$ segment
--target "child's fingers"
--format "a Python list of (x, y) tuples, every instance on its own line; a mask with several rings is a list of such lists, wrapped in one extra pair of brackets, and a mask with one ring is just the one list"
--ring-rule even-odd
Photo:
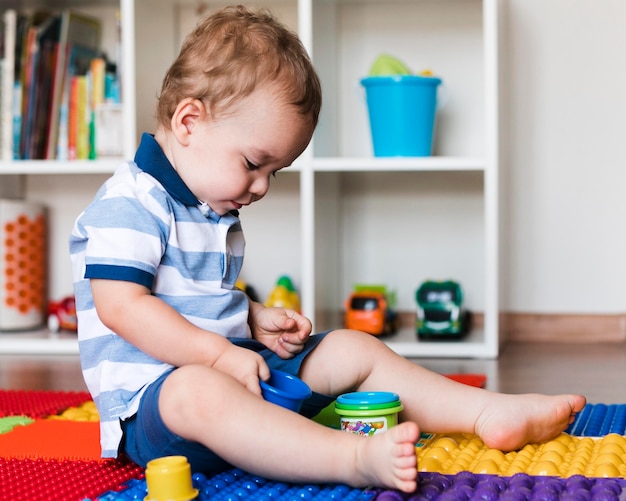
[(278, 345), (279, 351), (276, 353), (282, 358), (290, 358), (297, 354), (301, 352), (303, 348), (303, 344), (301, 343), (294, 344), (285, 339), (285, 336), (280, 336), (278, 339)]

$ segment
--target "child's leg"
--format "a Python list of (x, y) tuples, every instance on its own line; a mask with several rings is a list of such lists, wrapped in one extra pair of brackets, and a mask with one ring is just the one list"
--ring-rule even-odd
[(538, 442), (553, 438), (566, 428), (573, 419), (575, 413), (583, 408), (585, 401), (584, 397), (573, 395), (547, 396), (543, 395), (506, 395), (464, 385), (432, 372), (396, 354), (374, 337), (357, 331), (339, 330), (330, 333), (304, 361), (300, 375), (315, 391), (335, 395), (349, 391), (392, 391), (399, 395), (404, 407), (401, 419), (416, 422), (423, 431), (439, 433), (464, 432), (478, 434), (487, 446), (507, 450), (515, 449), (529, 442)]
[(359, 487), (373, 485), (411, 492), (416, 488), (417, 472), (414, 445), (420, 435), (415, 423), (405, 423), (375, 437), (362, 437), (322, 426), (295, 413), (266, 402), (246, 389), (231, 377), (208, 367), (198, 365), (179, 368), (169, 375), (163, 384), (159, 399), (159, 410), (165, 423), (171, 431), (186, 439), (202, 443), (228, 462), (247, 471), (274, 479), (296, 482), (337, 482)]

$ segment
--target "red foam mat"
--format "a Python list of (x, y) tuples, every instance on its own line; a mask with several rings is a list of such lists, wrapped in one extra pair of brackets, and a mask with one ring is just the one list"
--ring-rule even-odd
[(59, 392), (27, 390), (0, 390), (0, 417), (24, 415), (36, 419), (42, 418), (56, 414), (70, 407), (77, 406), (92, 399), (88, 392)]
[(144, 478), (144, 469), (133, 463), (116, 460), (82, 461), (59, 460), (0, 459), (0, 501), (80, 501), (86, 499), (94, 499), (103, 493), (112, 490), (120, 490), (122, 484), (132, 478), (137, 479)]
[(75, 460), (87, 461), (100, 459), (99, 422), (83, 422), (64, 420), (38, 420), (30, 424), (14, 428), (11, 432), (0, 435), (0, 458), (13, 458)]

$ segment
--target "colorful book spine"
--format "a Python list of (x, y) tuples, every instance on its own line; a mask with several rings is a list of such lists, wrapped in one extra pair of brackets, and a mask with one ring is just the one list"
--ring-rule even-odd
[(17, 15), (15, 10), (9, 9), (4, 12), (2, 17), (3, 29), (3, 54), (0, 63), (1, 70), (0, 93), (0, 159), (5, 161), (13, 159), (13, 95), (14, 79), (15, 57), (15, 50)]
[(21, 81), (17, 80), (14, 84), (13, 94), (12, 121), (12, 127), (13, 139), (12, 143), (13, 151), (13, 159), (17, 160), (21, 158), (20, 149), (22, 122), (22, 86)]
[(88, 97), (88, 78), (85, 74), (74, 77), (77, 81), (76, 114), (77, 114), (76, 123), (76, 158), (82, 160), (87, 159), (89, 155), (89, 125), (90, 117)]
[(68, 109), (68, 159), (73, 160), (77, 159), (78, 114), (78, 97), (79, 93), (78, 89), (79, 83), (79, 76), (72, 76), (70, 82), (69, 106)]
[(69, 160), (69, 133), (68, 129), (69, 125), (70, 89), (71, 85), (71, 80), (68, 78), (64, 81), (59, 109), (59, 115), (57, 136), (56, 155), (56, 160)]
[(89, 159), (96, 159), (97, 155), (96, 145), (97, 141), (96, 115), (98, 108), (105, 102), (105, 84), (106, 62), (103, 58), (98, 57), (93, 59), (91, 62), (89, 74), (90, 80), (90, 104), (89, 127)]

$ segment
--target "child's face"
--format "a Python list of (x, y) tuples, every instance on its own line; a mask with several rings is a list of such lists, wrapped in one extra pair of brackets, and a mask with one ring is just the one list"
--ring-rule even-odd
[(234, 105), (227, 115), (193, 121), (188, 145), (180, 149), (173, 159), (175, 167), (183, 180), (198, 199), (208, 204), (217, 214), (222, 215), (234, 209), (239, 209), (261, 199), (268, 191), (271, 177), (279, 170), (290, 165), (302, 152), (311, 139), (313, 128), (309, 120), (298, 112), (295, 106), (285, 104), (268, 88), (257, 90)]

